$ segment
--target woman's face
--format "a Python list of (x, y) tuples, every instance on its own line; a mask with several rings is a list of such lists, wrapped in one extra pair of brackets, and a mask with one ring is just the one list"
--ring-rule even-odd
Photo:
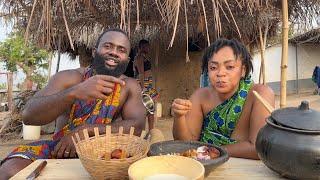
[(225, 94), (233, 94), (238, 88), (239, 82), (242, 76), (243, 78), (245, 74), (245, 67), (239, 57), (236, 59), (232, 48), (228, 46), (225, 46), (212, 56), (208, 62), (208, 73), (211, 84), (213, 87), (218, 93)]

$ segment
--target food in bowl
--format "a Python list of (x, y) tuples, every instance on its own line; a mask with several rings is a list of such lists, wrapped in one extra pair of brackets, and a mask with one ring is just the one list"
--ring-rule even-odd
[(183, 152), (179, 153), (173, 153), (173, 155), (178, 155), (192, 158), (198, 160), (207, 160), (214, 159), (220, 156), (220, 151), (214, 147), (202, 146), (201, 146), (196, 149), (189, 149)]
[[(157, 156), (162, 155), (173, 154), (179, 152), (179, 153), (184, 152), (191, 149), (198, 149), (198, 147), (205, 146), (209, 147), (209, 148), (213, 147), (217, 150), (219, 151), (219, 156), (213, 159), (204, 160), (200, 160), (198, 159), (196, 160), (203, 164), (206, 170), (205, 172), (206, 174), (204, 175), (208, 175), (211, 172), (217, 167), (226, 162), (229, 158), (228, 154), (226, 150), (218, 146), (211, 144), (195, 141), (186, 141), (172, 140), (170, 141), (164, 141), (155, 143), (150, 146), (150, 149), (148, 153), (148, 156)], [(188, 158), (191, 159), (193, 158)]]
[(124, 150), (122, 149), (114, 149), (111, 153), (109, 152), (104, 153), (100, 158), (102, 160), (117, 159), (123, 159), (132, 157)]

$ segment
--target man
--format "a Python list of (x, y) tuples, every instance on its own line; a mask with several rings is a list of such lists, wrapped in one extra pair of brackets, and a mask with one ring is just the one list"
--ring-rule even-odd
[(93, 61), (92, 66), (84, 70), (82, 69), (69, 70), (60, 72), (53, 76), (46, 87), (40, 91), (28, 102), (22, 115), (24, 123), (28, 125), (43, 125), (51, 122), (57, 119), (57, 127), (52, 141), (43, 141), (32, 143), (26, 146), (20, 146), (13, 151), (2, 163), (0, 170), (0, 178), (7, 179), (11, 177), (25, 167), (37, 159), (56, 158), (72, 158), (76, 157), (76, 151), (71, 139), (71, 136), (77, 132), (81, 133), (83, 129), (88, 128), (89, 134), (93, 135), (93, 127), (99, 127), (100, 133), (105, 133), (105, 124), (111, 124), (113, 132), (117, 132), (119, 127), (123, 126), (125, 131), (128, 132), (131, 126), (135, 127), (135, 133), (139, 135), (144, 128), (145, 124), (145, 109), (142, 103), (141, 96), (141, 88), (135, 79), (124, 76), (123, 73), (126, 69), (130, 47), (130, 43), (126, 34), (121, 29), (109, 29), (101, 34), (93, 51)]
[[(138, 50), (138, 52), (136, 56), (134, 62), (133, 66), (134, 64), (135, 75), (140, 85), (143, 90), (143, 93), (147, 94), (151, 97), (154, 102), (154, 104), (159, 96), (159, 95), (155, 88), (153, 86), (152, 67), (150, 58), (148, 57), (150, 50), (150, 45), (148, 40), (143, 39), (139, 41)], [(148, 124), (149, 130), (153, 129), (155, 125), (155, 115), (152, 113), (148, 113), (147, 118), (148, 116)]]

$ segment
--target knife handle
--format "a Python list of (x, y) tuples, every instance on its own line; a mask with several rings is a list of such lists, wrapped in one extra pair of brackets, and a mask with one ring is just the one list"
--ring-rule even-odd
[(43, 168), (47, 165), (47, 161), (45, 160), (41, 162), (37, 167), (28, 177), (28, 178), (33, 176), (33, 178), (35, 178), (39, 176), (41, 171), (42, 171)]

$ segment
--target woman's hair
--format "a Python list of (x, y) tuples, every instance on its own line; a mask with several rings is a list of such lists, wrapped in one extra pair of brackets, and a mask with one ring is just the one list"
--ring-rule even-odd
[(243, 65), (245, 65), (246, 75), (245, 73), (245, 77), (246, 79), (253, 70), (252, 59), (252, 58), (250, 54), (243, 44), (234, 39), (229, 40), (227, 39), (218, 39), (205, 50), (202, 60), (202, 72), (207, 72), (208, 70), (208, 62), (212, 57), (215, 53), (217, 53), (220, 49), (224, 47), (228, 47), (232, 48), (234, 54), (236, 58), (240, 58), (240, 61), (241, 59)]

